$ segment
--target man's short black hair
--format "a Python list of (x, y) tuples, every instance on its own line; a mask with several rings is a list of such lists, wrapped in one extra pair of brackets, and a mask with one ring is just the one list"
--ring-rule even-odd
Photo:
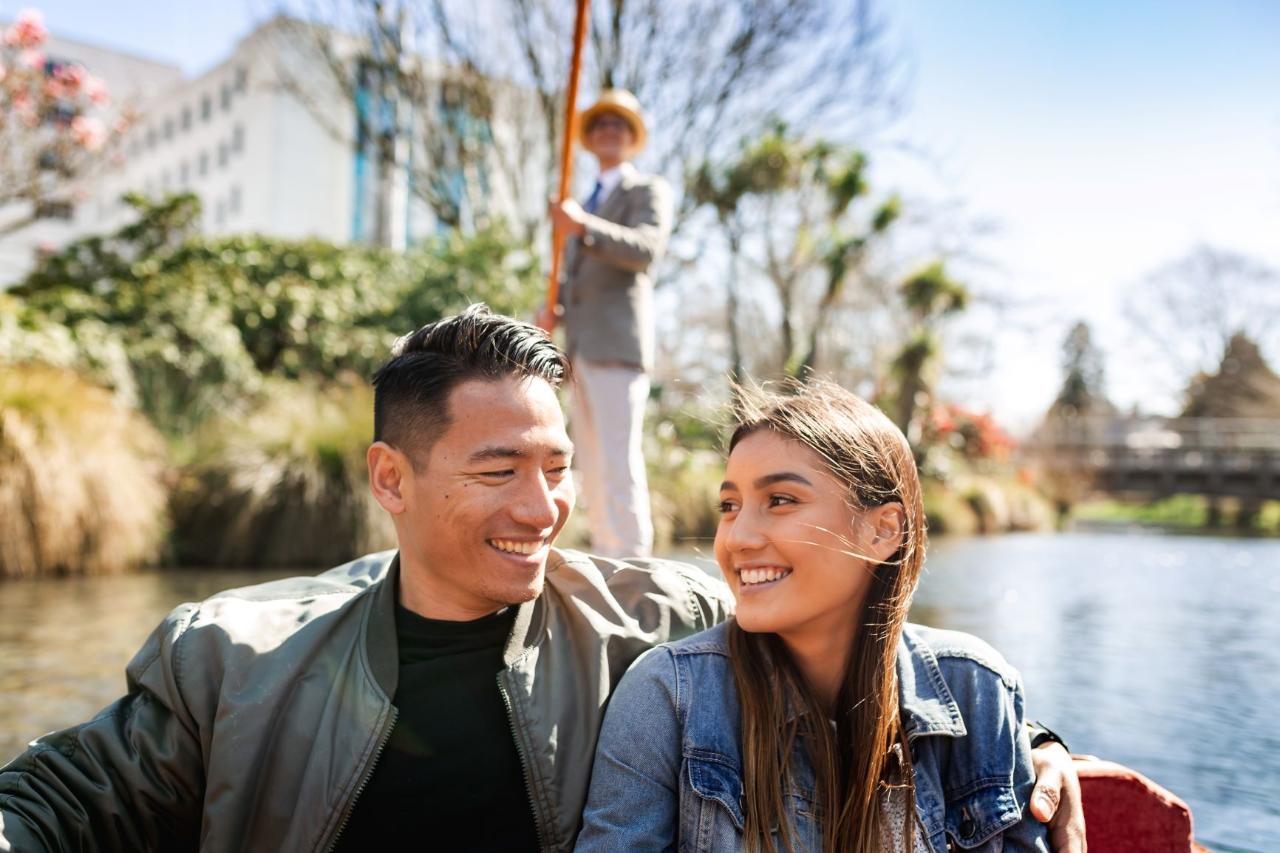
[(427, 325), (395, 342), (390, 359), (374, 374), (374, 440), (385, 442), (403, 451), (424, 453), (448, 427), (452, 419), (446, 403), (452, 390), (463, 382), (477, 379), (492, 380), (529, 377), (540, 378), (557, 388), (569, 374), (569, 363), (563, 352), (553, 344), (546, 332), (532, 325), (494, 313), (485, 305), (477, 302), (459, 314)]

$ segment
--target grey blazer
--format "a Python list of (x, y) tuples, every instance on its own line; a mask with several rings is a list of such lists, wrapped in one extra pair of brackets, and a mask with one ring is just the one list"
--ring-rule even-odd
[(627, 170), (596, 215), (587, 215), (584, 237), (567, 241), (561, 290), (567, 348), (571, 358), (652, 370), (654, 354), (653, 287), (648, 271), (663, 255), (671, 229), (673, 205), (671, 188), (663, 178)]

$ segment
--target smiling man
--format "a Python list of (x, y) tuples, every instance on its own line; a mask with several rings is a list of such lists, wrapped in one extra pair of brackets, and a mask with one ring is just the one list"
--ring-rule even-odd
[(312, 851), (388, 849), (410, 839), (436, 850), (559, 851), (571, 849), (578, 828), (604, 703), (628, 664), (645, 648), (721, 622), (728, 599), (724, 586), (693, 567), (662, 561), (611, 561), (551, 549), (574, 504), (570, 442), (556, 395), (569, 363), (541, 330), (477, 307), (423, 328), (400, 342), (375, 378), (375, 440), (368, 452), (370, 488), (395, 521), (399, 551), (365, 558), (313, 578), (297, 578), (236, 590), (175, 609), (128, 667), (128, 694), (85, 725), (43, 738), (0, 772), (0, 850), (95, 850)]
[(173, 610), (127, 667), (128, 693), (85, 725), (46, 736), (0, 772), (0, 851), (91, 850), (313, 851), (391, 849), (411, 843), (439, 851), (568, 851), (576, 840), (605, 703), (629, 663), (650, 646), (712, 626), (729, 615), (726, 587), (693, 567), (660, 560), (611, 561), (551, 547), (573, 504), (570, 445), (555, 392), (569, 371), (566, 359), (541, 330), (476, 307), (425, 327), (400, 342), (375, 378), (375, 440), (367, 453), (371, 490), (395, 522), (399, 550), (370, 556), (313, 577), (296, 578), (230, 591)]

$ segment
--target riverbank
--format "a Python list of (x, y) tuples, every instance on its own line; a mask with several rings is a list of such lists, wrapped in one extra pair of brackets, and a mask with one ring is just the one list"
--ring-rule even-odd
[(1084, 502), (1074, 507), (1071, 514), (1072, 523), (1087, 529), (1105, 529), (1132, 526), (1182, 533), (1259, 536), (1280, 538), (1280, 500), (1268, 500), (1247, 509), (1243, 516), (1241, 502), (1231, 499), (1220, 500), (1216, 507), (1207, 497), (1188, 495), (1177, 495), (1157, 501), (1138, 503), (1107, 499)]

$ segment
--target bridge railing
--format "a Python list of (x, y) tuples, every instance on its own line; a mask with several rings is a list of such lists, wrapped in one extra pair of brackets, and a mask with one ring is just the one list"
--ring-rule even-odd
[(1267, 419), (1221, 418), (1097, 417), (1061, 418), (1042, 425), (1025, 445), (1028, 451), (1074, 450), (1135, 451), (1189, 451), (1216, 452), (1226, 451), (1280, 453), (1280, 420)]

